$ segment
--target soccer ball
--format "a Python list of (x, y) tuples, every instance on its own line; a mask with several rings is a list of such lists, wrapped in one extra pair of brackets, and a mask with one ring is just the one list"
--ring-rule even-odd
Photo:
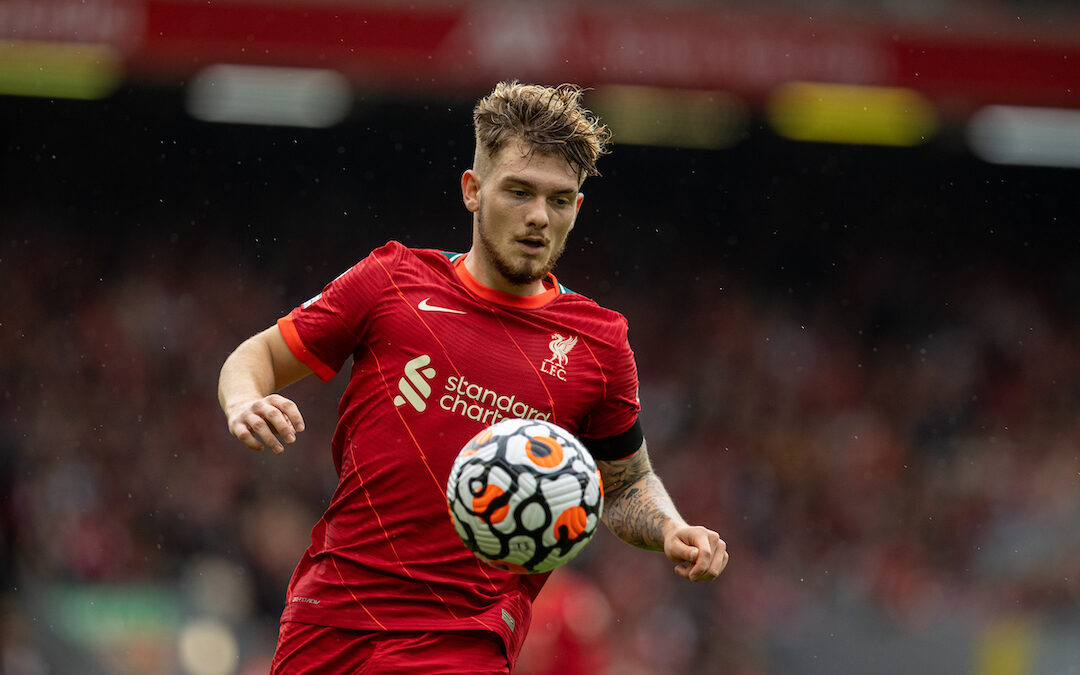
[(482, 560), (498, 568), (521, 574), (546, 572), (566, 563), (581, 551), (594, 534), (602, 514), (603, 494), (601, 477), (593, 458), (574, 436), (557, 425), (538, 420), (508, 419), (486, 428), (465, 445), (452, 466), (447, 487), (447, 500), (454, 528), (466, 547)]

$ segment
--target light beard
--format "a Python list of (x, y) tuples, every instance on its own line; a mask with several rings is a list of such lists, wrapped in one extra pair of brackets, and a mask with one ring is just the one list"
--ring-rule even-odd
[(565, 249), (565, 240), (557, 250), (553, 250), (545, 263), (538, 267), (533, 266), (529, 260), (523, 260), (516, 266), (499, 252), (496, 243), (491, 237), (485, 228), (483, 215), (484, 211), (482, 201), (477, 212), (477, 228), (481, 246), (486, 256), (493, 264), (497, 272), (513, 285), (524, 286), (546, 278)]

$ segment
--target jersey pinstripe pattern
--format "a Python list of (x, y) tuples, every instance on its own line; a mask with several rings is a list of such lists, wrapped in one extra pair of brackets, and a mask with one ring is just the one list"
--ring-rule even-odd
[[(638, 413), (636, 370), (623, 317), (565, 289), (551, 276), (547, 293), (525, 299), (484, 288), (467, 274), (462, 257), (390, 243), (371, 254), (277, 323), (291, 351), (323, 380), (331, 380), (351, 356), (352, 364), (331, 446), (339, 483), (290, 582), (283, 619), (362, 630), (457, 630), (483, 628), (500, 634), (513, 663), (530, 621), (531, 603), (547, 575), (517, 576), (484, 565), (462, 546), (449, 521), (444, 485), (459, 448), (484, 427), (504, 417), (537, 417), (554, 422), (579, 435), (600, 438), (620, 435), (634, 424)], [(554, 335), (576, 337), (568, 353), (555, 354)]]

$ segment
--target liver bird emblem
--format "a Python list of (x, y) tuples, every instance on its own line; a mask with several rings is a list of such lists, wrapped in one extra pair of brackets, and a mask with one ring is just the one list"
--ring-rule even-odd
[(552, 335), (549, 347), (552, 353), (551, 361), (560, 368), (564, 368), (568, 361), (568, 354), (578, 342), (578, 336), (565, 337), (558, 333)]

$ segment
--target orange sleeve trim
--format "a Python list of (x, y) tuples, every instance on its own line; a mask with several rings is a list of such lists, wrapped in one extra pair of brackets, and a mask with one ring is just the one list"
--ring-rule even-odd
[(335, 377), (336, 371), (324, 363), (309, 351), (301, 339), (290, 315), (277, 320), (277, 325), (288, 347), (295, 357), (306, 365), (324, 382), (328, 382)]

